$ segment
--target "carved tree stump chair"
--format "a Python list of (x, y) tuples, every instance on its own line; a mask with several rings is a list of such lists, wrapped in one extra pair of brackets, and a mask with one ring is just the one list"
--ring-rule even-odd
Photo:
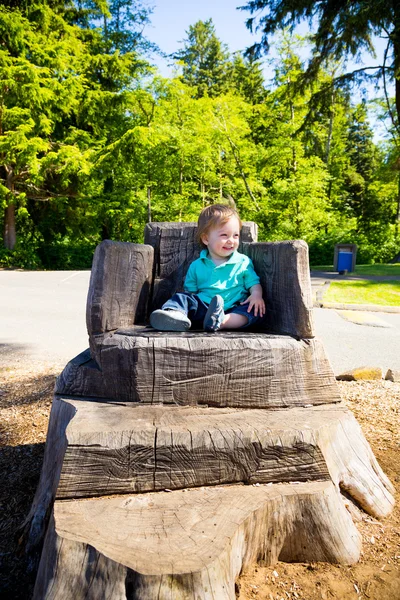
[(354, 505), (381, 519), (393, 508), (393, 487), (383, 473), (351, 412), (342, 405), (335, 379), (321, 343), (314, 335), (307, 245), (301, 241), (256, 243), (257, 229), (254, 223), (244, 223), (240, 251), (250, 256), (261, 279), (267, 312), (260, 332), (157, 332), (147, 325), (149, 312), (160, 307), (182, 285), (188, 266), (199, 255), (193, 223), (154, 223), (146, 225), (144, 245), (104, 241), (95, 252), (87, 304), (87, 320), (90, 348), (71, 361), (57, 380), (41, 479), (25, 529), (33, 561), (45, 539), (33, 598), (65, 600), (197, 599), (234, 600), (236, 577), (255, 560), (269, 566), (278, 560), (353, 563), (360, 557), (361, 540), (351, 516)]

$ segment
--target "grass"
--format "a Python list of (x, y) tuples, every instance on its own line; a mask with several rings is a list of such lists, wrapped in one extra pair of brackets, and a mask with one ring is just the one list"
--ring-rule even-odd
[[(352, 275), (357, 275), (361, 276), (365, 275), (380, 276), (400, 276), (400, 263), (393, 264), (385, 264), (363, 265), (356, 265), (356, 270), (350, 274)], [(333, 265), (320, 265), (318, 266), (312, 266), (310, 270), (315, 270), (329, 272), (333, 272)]]
[(396, 276), (400, 276), (400, 262), (395, 264), (386, 264), (364, 265), (356, 265), (356, 269), (355, 273), (359, 275)]
[(373, 304), (387, 306), (400, 306), (400, 281), (386, 281), (382, 282), (370, 281), (356, 281), (344, 281), (332, 282), (323, 297), (323, 302), (328, 302), (352, 304)]

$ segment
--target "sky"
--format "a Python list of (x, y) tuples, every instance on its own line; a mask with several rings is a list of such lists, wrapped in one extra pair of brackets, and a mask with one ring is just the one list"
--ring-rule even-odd
[[(247, 11), (238, 11), (235, 7), (247, 2), (239, 0), (184, 0), (149, 0), (147, 4), (154, 7), (151, 17), (151, 26), (146, 29), (145, 33), (150, 40), (156, 43), (167, 54), (174, 52), (181, 47), (179, 41), (186, 37), (185, 31), (198, 20), (205, 20), (212, 18), (218, 37), (227, 44), (231, 52), (244, 49), (253, 43), (256, 38), (246, 29), (245, 22), (247, 15)], [(160, 61), (159, 68), (165, 68)]]

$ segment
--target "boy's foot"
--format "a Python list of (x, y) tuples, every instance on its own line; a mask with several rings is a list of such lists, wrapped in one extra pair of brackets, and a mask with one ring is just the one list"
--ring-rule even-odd
[(173, 310), (166, 310), (160, 309), (152, 312), (150, 316), (150, 323), (153, 328), (162, 331), (185, 331), (189, 330), (191, 326), (191, 322), (185, 314), (179, 311)]
[(204, 330), (208, 332), (215, 332), (219, 330), (223, 321), (225, 316), (224, 309), (224, 303), (223, 298), (219, 295), (215, 295), (212, 299), (210, 303), (206, 314), (204, 319), (203, 326)]

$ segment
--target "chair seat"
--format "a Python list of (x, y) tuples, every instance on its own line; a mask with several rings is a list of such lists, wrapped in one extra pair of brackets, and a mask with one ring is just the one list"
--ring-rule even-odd
[[(56, 392), (66, 394), (98, 396), (120, 401), (173, 404), (182, 406), (193, 405), (240, 408), (276, 408), (323, 404), (341, 401), (332, 369), (319, 339), (300, 340), (287, 336), (232, 331), (213, 334), (193, 331), (184, 333), (168, 332), (159, 332), (149, 327), (136, 326), (117, 330), (98, 338), (96, 342), (96, 354), (101, 371), (91, 368), (89, 356), (82, 357), (80, 365), (92, 371), (97, 384), (89, 385), (90, 377), (65, 373)], [(102, 381), (99, 388), (99, 377)]]

